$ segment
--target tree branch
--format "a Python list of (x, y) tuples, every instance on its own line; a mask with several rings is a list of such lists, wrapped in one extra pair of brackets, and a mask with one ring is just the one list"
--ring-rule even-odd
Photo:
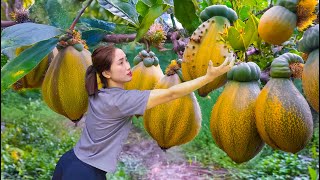
[[(270, 5), (266, 8), (256, 13), (255, 16), (257, 16), (264, 13), (268, 10), (273, 7), (272, 3), (270, 3)], [(243, 21), (246, 21), (250, 18), (247, 18)]]
[(17, 22), (13, 21), (5, 21), (1, 20), (1, 28), (4, 28), (18, 24)]
[(73, 22), (69, 29), (72, 30), (73, 30), (76, 24), (85, 10), (91, 3), (93, 0), (90, 0), (87, 5), (82, 8), (77, 16)]
[(117, 43), (125, 43), (134, 41), (134, 40), (136, 36), (136, 34), (107, 34), (103, 39), (102, 41), (106, 42)]

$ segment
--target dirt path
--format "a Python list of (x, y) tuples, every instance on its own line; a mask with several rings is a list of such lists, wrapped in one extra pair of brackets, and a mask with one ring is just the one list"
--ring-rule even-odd
[(138, 129), (134, 127), (130, 133), (127, 141), (120, 156), (120, 161), (124, 164), (126, 171), (133, 179), (154, 180), (190, 180), (188, 179), (196, 180), (219, 179), (226, 179), (228, 176), (228, 170), (222, 169), (215, 167), (206, 168), (202, 167), (199, 163), (189, 162), (184, 156), (182, 151), (180, 147), (175, 147), (171, 148), (165, 152), (159, 148), (155, 141), (150, 138), (146, 138)]

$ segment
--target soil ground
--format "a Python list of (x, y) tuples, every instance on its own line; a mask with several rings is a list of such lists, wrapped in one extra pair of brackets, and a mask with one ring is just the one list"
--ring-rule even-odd
[(180, 147), (174, 147), (169, 149), (165, 151), (162, 150), (153, 139), (146, 137), (138, 128), (134, 127), (131, 131), (128, 138), (127, 142), (124, 146), (120, 156), (120, 160), (124, 165), (127, 173), (129, 173), (132, 179), (155, 180), (196, 180), (219, 179), (228, 179), (228, 174), (229, 174), (227, 170), (212, 166), (208, 167), (203, 167), (200, 163), (194, 162), (190, 162), (186, 159), (182, 150)]

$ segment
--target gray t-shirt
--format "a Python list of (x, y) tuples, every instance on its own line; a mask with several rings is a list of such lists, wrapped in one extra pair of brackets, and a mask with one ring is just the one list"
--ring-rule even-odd
[(83, 129), (81, 137), (74, 148), (75, 155), (82, 161), (90, 165), (107, 172), (114, 172), (116, 169), (117, 161), (123, 145), (127, 138), (132, 125), (131, 119), (133, 115), (138, 114), (142, 116), (145, 110), (150, 93), (149, 90), (142, 91), (138, 90), (126, 90), (119, 88), (109, 88), (105, 89), (101, 89), (96, 97), (89, 97), (89, 103), (88, 110), (86, 117), (85, 125)]

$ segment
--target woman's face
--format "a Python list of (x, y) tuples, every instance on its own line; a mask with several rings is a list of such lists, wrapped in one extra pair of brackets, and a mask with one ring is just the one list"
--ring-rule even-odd
[[(121, 85), (127, 82), (131, 81), (132, 77), (132, 73), (130, 67), (130, 65), (128, 61), (125, 53), (120, 49), (115, 49), (115, 56), (112, 63), (109, 71), (106, 71), (105, 75), (104, 75), (109, 81), (113, 81), (111, 83), (119, 84)], [(111, 85), (110, 83), (107, 84)]]

